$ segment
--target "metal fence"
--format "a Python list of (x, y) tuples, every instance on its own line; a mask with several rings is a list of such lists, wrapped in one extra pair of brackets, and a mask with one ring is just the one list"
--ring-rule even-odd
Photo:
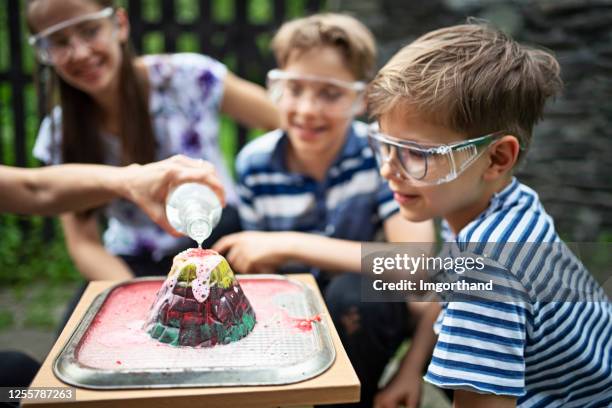
[[(274, 32), (285, 20), (321, 10), (326, 5), (324, 0), (120, 0), (116, 4), (127, 9), (131, 27), (131, 39), (136, 50), (140, 53), (173, 52), (186, 51), (204, 53), (225, 63), (231, 71), (245, 78), (262, 84), (266, 72), (275, 64), (268, 48), (269, 42)], [(18, 166), (37, 166), (36, 162), (30, 154), (43, 112), (44, 101), (37, 97), (32, 71), (37, 69), (33, 56), (26, 39), (28, 34), (25, 23), (25, 0), (0, 0), (0, 163)], [(247, 142), (248, 131), (225, 119), (223, 149), (230, 158)], [(28, 223), (22, 222), (23, 228), (27, 229)]]

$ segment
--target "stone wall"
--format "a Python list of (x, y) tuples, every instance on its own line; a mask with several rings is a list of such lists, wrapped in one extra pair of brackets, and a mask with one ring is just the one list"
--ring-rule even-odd
[(577, 241), (612, 240), (612, 0), (587, 1), (569, 0), (517, 0), (511, 1), (477, 0), (445, 0), (413, 1), (391, 0), (374, 1), (362, 0), (331, 1), (332, 9), (346, 11), (356, 16), (373, 30), (378, 40), (381, 64), (402, 46), (429, 30), (463, 22), (470, 16), (484, 18), (522, 42), (542, 46), (552, 50), (560, 61), (565, 88), (562, 96), (547, 106), (545, 120), (536, 126), (534, 140), (526, 162), (518, 172), (519, 179), (537, 190), (547, 210), (555, 219), (557, 226), (564, 239)]

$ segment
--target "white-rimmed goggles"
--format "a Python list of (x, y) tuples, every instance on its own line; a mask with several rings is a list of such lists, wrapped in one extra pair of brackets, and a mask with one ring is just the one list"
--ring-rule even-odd
[(496, 132), (475, 138), (448, 144), (424, 144), (398, 139), (380, 132), (377, 122), (369, 125), (368, 137), (370, 145), (374, 152), (377, 162), (380, 167), (387, 163), (399, 170), (399, 176), (407, 178), (415, 185), (438, 185), (454, 180), (479, 158), (490, 144), (499, 137), (503, 136), (504, 132)]
[(60, 63), (66, 60), (70, 56), (74, 46), (72, 41), (66, 37), (54, 38), (59, 32), (69, 27), (76, 27), (75, 31), (69, 37), (77, 36), (79, 40), (89, 46), (93, 43), (102, 39), (107, 39), (109, 33), (105, 32), (99, 24), (89, 25), (85, 23), (96, 22), (109, 18), (114, 15), (114, 10), (111, 6), (96, 12), (87, 14), (66, 20), (45, 29), (35, 35), (30, 36), (28, 40), (29, 44), (35, 48), (37, 58), (42, 63), (51, 65)]
[(270, 97), (283, 112), (298, 109), (311, 109), (317, 112), (322, 112), (329, 116), (342, 117), (349, 117), (359, 113), (363, 106), (363, 100), (367, 84), (360, 81), (351, 82), (332, 78), (328, 78), (319, 76), (299, 74), (277, 69), (268, 72), (267, 79), (267, 87)]

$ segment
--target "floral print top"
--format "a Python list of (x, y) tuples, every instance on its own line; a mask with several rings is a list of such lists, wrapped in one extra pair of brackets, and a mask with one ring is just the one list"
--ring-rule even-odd
[[(219, 112), (224, 90), (223, 84), (227, 69), (222, 63), (203, 55), (190, 53), (144, 56), (143, 60), (147, 66), (150, 86), (150, 97), (149, 104), (155, 136), (158, 144), (156, 159), (161, 160), (177, 154), (208, 160), (214, 164), (225, 186), (228, 204), (233, 204), (236, 200), (233, 183), (219, 149)], [(189, 238), (176, 238), (166, 233), (154, 223), (135, 205), (125, 200), (117, 199), (104, 208), (109, 223), (103, 235), (104, 245), (109, 252), (119, 255), (151, 255), (156, 261), (165, 256), (171, 255), (191, 244)], [(56, 132), (52, 132), (52, 120), (48, 117), (43, 120), (33, 151), (34, 156), (47, 164), (61, 164), (61, 109), (57, 106), (53, 112)], [(118, 165), (120, 160), (118, 140), (112, 135), (103, 134), (107, 164)]]

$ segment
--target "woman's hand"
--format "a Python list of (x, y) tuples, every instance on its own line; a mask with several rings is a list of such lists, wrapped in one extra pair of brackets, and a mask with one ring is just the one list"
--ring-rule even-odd
[(185, 156), (177, 155), (165, 160), (145, 165), (134, 164), (120, 170), (121, 175), (119, 180), (118, 189), (120, 195), (138, 205), (152, 220), (169, 233), (176, 236), (180, 235), (171, 226), (166, 218), (165, 209), (166, 199), (169, 191), (178, 185), (189, 182), (194, 182), (207, 185), (215, 192), (224, 206), (225, 204), (224, 190), (213, 165), (206, 161), (192, 159)]

